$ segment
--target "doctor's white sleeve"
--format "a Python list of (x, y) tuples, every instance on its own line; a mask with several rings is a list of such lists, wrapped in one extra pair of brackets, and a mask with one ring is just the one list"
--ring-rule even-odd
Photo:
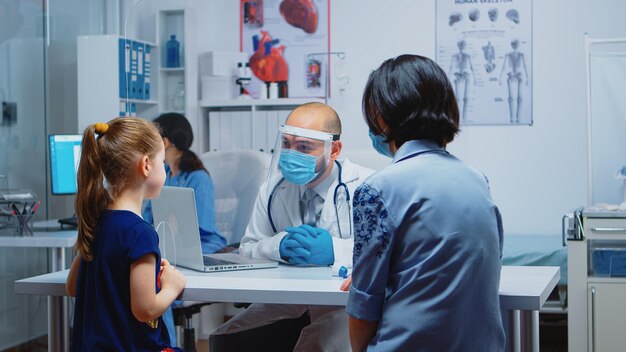
[(334, 253), (335, 260), (335, 264), (342, 265), (348, 267), (352, 267), (352, 259), (354, 243), (354, 238), (349, 238), (345, 239), (334, 237), (332, 237)]
[(265, 186), (262, 186), (260, 191), (256, 199), (250, 221), (247, 226), (245, 234), (241, 240), (239, 250), (241, 254), (249, 257), (256, 258), (268, 259), (284, 263), (285, 261), (280, 258), (280, 253), (279, 249), (280, 243), (285, 236), (287, 232), (280, 232), (275, 234), (270, 224), (266, 207)]

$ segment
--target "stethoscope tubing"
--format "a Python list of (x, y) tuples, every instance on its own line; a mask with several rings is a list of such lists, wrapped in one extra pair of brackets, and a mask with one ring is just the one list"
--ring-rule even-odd
[[(343, 188), (346, 194), (346, 201), (348, 205), (349, 215), (351, 207), (350, 204), (350, 195), (349, 190), (347, 186), (342, 180), (342, 167), (340, 163), (335, 160), (335, 164), (337, 165), (338, 169), (338, 183), (334, 190), (333, 200), (337, 222), (339, 218), (337, 203), (337, 198), (339, 188)], [(273, 221), (271, 206), (274, 194), (280, 185), (286, 180), (282, 177), (275, 185), (270, 193), (268, 200), (268, 218), (271, 226), (274, 233), (277, 233), (277, 230)], [(344, 238), (341, 230), (341, 226), (338, 221), (338, 226), (340, 238)], [(352, 234), (352, 224), (349, 220), (350, 228), (350, 237)]]

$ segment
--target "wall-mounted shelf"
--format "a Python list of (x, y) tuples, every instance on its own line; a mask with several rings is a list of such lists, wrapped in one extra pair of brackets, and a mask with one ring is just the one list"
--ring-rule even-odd
[(277, 99), (245, 99), (223, 100), (218, 100), (200, 101), (200, 108), (210, 108), (249, 107), (277, 107), (298, 106), (310, 102), (314, 102), (314, 101), (323, 103), (324, 99), (308, 98), (281, 98)]
[[(158, 10), (156, 21), (156, 28), (157, 42), (161, 44), (160, 49), (161, 59), (158, 66), (159, 78), (159, 99), (160, 103), (159, 113), (170, 112), (175, 111), (184, 115), (188, 115), (188, 92), (191, 87), (186, 68), (186, 49), (188, 48), (189, 37), (187, 29), (187, 11), (183, 8), (168, 8)], [(179, 43), (180, 47), (179, 54), (180, 67), (167, 67), (167, 43), (171, 35), (175, 35), (176, 39)]]
[(168, 68), (161, 67), (160, 69), (159, 67), (159, 71), (164, 72), (184, 72), (185, 70), (185, 68), (184, 67)]
[(156, 100), (148, 100), (130, 99), (123, 99), (123, 98), (120, 100), (126, 101), (126, 100), (131, 103), (141, 104), (146, 105), (157, 105), (159, 102)]
[(199, 103), (202, 113), (201, 118), (205, 121), (204, 125), (208, 127), (204, 129), (203, 134), (204, 143), (201, 147), (201, 152), (232, 149), (252, 149), (271, 153), (274, 148), (279, 125), (283, 123), (291, 111), (298, 106), (310, 102), (325, 102), (320, 98), (281, 98), (277, 99), (243, 99), (221, 100), (204, 100)]

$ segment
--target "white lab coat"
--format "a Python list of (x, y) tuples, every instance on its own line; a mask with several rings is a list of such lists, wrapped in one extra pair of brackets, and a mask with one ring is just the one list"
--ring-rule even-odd
[[(312, 324), (303, 329), (294, 351), (349, 351), (350, 347), (347, 316), (344, 307), (295, 305), (253, 304), (216, 330), (214, 334), (228, 334), (263, 326), (281, 319), (298, 318), (308, 309)], [(250, 257), (263, 258), (284, 262), (280, 257), (279, 244), (287, 233), (283, 231), (285, 227), (302, 225), (299, 186), (287, 183), (279, 186), (272, 200), (272, 217), (278, 233), (274, 234), (268, 216), (268, 200), (274, 185), (265, 183), (261, 186), (252, 215), (239, 249), (240, 253)], [(337, 199), (339, 222), (337, 224), (333, 199), (338, 180), (336, 178), (328, 189), (318, 226), (328, 230), (333, 240), (335, 263), (352, 264), (353, 239), (350, 233), (350, 225), (352, 221), (351, 206), (347, 206), (343, 187), (338, 192)], [(373, 170), (354, 164), (346, 159), (340, 162), (342, 166), (342, 181), (348, 186), (351, 202), (354, 190), (371, 174)], [(345, 238), (341, 238), (337, 226), (341, 226), (342, 233)]]
[[(301, 225), (302, 221), (300, 209), (300, 186), (285, 182), (275, 191), (272, 201), (272, 218), (278, 233), (274, 234), (268, 215), (268, 202), (270, 194), (275, 185), (264, 183), (261, 187), (245, 234), (241, 240), (239, 250), (241, 254), (256, 258), (266, 258), (281, 262), (285, 262), (280, 258), (279, 247), (280, 243), (287, 233), (283, 230), (287, 227)], [(319, 220), (318, 227), (328, 230), (333, 240), (335, 263), (347, 264), (351, 265), (353, 245), (354, 241), (350, 232), (352, 217), (351, 211), (352, 205), (348, 205), (343, 187), (337, 191), (337, 207), (339, 215), (339, 223), (336, 220), (335, 206), (333, 200), (334, 192), (339, 180), (334, 179), (327, 192)], [(352, 163), (347, 159), (340, 161), (342, 168), (342, 181), (348, 186), (351, 202), (355, 190), (368, 176), (372, 174), (373, 170)], [(341, 238), (338, 226), (341, 227)]]

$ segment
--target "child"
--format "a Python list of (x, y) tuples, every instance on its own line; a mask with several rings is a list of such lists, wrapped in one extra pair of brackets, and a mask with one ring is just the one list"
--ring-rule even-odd
[(107, 123), (97, 123), (84, 130), (81, 159), (78, 170), (78, 192), (75, 205), (78, 220), (78, 239), (75, 247), (78, 253), (71, 266), (66, 285), (68, 294), (76, 297), (71, 349), (77, 351), (115, 350), (120, 351), (159, 351), (171, 349), (168, 334), (160, 316), (183, 291), (186, 281), (183, 275), (161, 257), (158, 246), (158, 236), (153, 227), (140, 217), (143, 199), (158, 197), (165, 179), (164, 160), (164, 146), (159, 132), (152, 123), (138, 118), (117, 118)]

